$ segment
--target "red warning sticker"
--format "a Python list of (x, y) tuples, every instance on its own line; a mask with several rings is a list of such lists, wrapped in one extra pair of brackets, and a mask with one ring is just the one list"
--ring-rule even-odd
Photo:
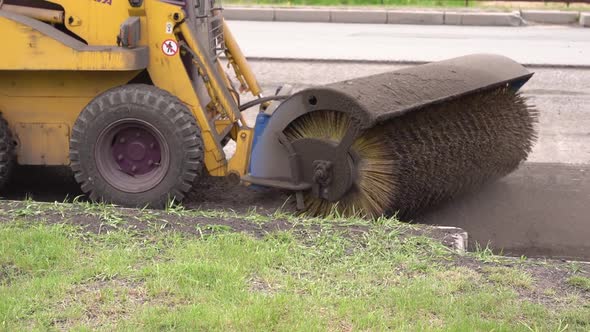
[(173, 40), (169, 39), (163, 42), (161, 48), (163, 53), (168, 56), (173, 56), (177, 54), (179, 49), (177, 42)]

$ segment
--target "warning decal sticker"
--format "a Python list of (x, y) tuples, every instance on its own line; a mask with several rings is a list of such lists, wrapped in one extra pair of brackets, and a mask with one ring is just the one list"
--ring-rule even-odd
[(179, 48), (177, 42), (173, 40), (169, 39), (164, 41), (161, 48), (163, 53), (168, 56), (173, 56), (177, 54)]

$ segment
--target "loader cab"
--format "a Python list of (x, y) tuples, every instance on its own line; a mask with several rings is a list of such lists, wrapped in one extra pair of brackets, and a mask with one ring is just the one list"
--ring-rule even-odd
[(202, 41), (203, 45), (207, 45), (210, 52), (210, 57), (215, 58), (224, 51), (223, 44), (223, 26), (221, 1), (217, 0), (186, 0), (183, 9), (184, 9), (191, 26), (196, 36), (196, 38)]

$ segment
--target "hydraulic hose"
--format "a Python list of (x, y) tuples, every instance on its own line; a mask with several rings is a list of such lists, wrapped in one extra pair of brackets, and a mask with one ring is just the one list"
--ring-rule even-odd
[(264, 103), (268, 101), (278, 100), (282, 100), (286, 99), (291, 96), (285, 95), (277, 95), (273, 96), (269, 96), (256, 99), (239, 106), (239, 111), (242, 112), (254, 106)]

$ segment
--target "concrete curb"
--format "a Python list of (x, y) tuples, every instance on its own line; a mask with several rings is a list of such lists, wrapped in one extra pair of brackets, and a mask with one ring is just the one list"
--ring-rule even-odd
[(434, 228), (444, 234), (443, 239), (443, 244), (450, 248), (454, 251), (461, 254), (466, 253), (468, 249), (468, 233), (464, 229), (456, 227), (450, 226), (434, 226)]
[(275, 21), (292, 22), (331, 22), (331, 10), (313, 9), (288, 9), (277, 8), (275, 11)]
[(360, 10), (341, 10), (337, 11), (331, 10), (331, 22), (340, 23), (354, 23), (377, 24), (383, 24), (387, 23), (388, 19), (388, 13), (384, 11)]
[(435, 25), (491, 26), (518, 26), (525, 25), (529, 22), (544, 24), (578, 24), (585, 27), (590, 26), (590, 13), (541, 10), (530, 10), (507, 12), (460, 11), (420, 10), (357, 9), (335, 8), (326, 7), (316, 8), (249, 7), (229, 6), (224, 9), (224, 17), (229, 20), (262, 21), (345, 23), (374, 24), (402, 24)]
[(433, 25), (440, 25), (444, 24), (444, 13), (435, 11), (401, 11), (396, 10), (392, 11), (387, 11), (387, 23), (392, 24), (410, 24)]
[(584, 13), (580, 13), (580, 19), (579, 24), (584, 27), (590, 27), (590, 12), (582, 12)]
[(225, 19), (232, 20), (257, 21), (275, 21), (275, 8), (239, 8), (225, 7), (223, 13)]
[(506, 13), (484, 12), (446, 12), (445, 15), (444, 24), (449, 25), (487, 26), (516, 26), (525, 25), (524, 21), (518, 12)]
[(553, 24), (573, 24), (577, 22), (579, 17), (579, 12), (568, 12), (549, 10), (521, 10), (521, 15), (525, 20), (534, 22), (538, 23)]

